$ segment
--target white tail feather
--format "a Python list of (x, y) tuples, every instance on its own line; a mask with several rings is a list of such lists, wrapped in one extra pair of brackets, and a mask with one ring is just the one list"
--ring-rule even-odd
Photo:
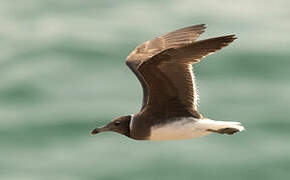
[(208, 129), (213, 130), (217, 130), (225, 128), (234, 128), (240, 131), (246, 130), (245, 129), (241, 124), (240, 122), (221, 121), (217, 121), (208, 119), (202, 119), (204, 120), (200, 120), (198, 123), (201, 129), (205, 129), (206, 130)]

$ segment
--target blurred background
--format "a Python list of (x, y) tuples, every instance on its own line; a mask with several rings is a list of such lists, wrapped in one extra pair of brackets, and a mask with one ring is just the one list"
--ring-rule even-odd
[[(178, 0), (156, 1), (128, 1), (98, 0), (94, 1), (72, 0), (1, 0), (0, 7), (0, 180), (21, 179), (37, 180), (41, 179), (82, 180), (103, 180), (191, 179), (215, 179), (226, 180), (261, 179), (266, 180), (290, 178), (290, 128), (289, 110), (290, 98), (290, 82), (289, 78), (290, 64), (290, 40), (289, 1), (283, 0), (270, 1), (256, 0), (233, 1), (229, 0), (219, 1)], [(138, 111), (141, 104), (142, 91), (138, 81), (124, 63), (127, 55), (139, 44), (154, 37), (183, 27), (203, 23), (207, 24), (208, 29), (199, 39), (231, 34), (236, 34), (238, 39), (228, 47), (209, 57), (194, 67), (200, 92), (200, 112), (206, 116), (216, 120), (240, 121), (248, 130), (233, 136), (221, 135), (211, 135), (197, 139), (175, 141), (153, 142), (136, 141), (113, 133), (105, 133), (91, 138), (90, 130), (109, 121), (117, 116), (131, 114)]]

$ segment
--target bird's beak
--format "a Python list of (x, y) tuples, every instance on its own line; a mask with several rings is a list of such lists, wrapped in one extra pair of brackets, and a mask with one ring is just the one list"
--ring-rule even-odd
[(106, 126), (102, 126), (98, 128), (95, 128), (95, 129), (91, 131), (91, 135), (93, 136), (94, 135), (102, 132), (109, 131), (109, 128)]

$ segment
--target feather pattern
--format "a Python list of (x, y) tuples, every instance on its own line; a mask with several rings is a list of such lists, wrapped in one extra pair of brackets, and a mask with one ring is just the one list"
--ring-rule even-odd
[(237, 38), (233, 35), (218, 37), (194, 42), (196, 39), (205, 29), (204, 25), (197, 25), (175, 31), (146, 42), (137, 47), (128, 57), (126, 63), (128, 65), (138, 78), (143, 88), (143, 102), (141, 110), (145, 112), (147, 111), (153, 113), (157, 117), (161, 115), (158, 113), (160, 109), (164, 110), (161, 116), (167, 118), (185, 116), (192, 116), (201, 120), (202, 116), (197, 109), (199, 99), (192, 65), (198, 62), (205, 57), (230, 44), (234, 40)]
[(167, 49), (172, 48), (176, 48), (181, 47), (194, 42), (205, 30), (206, 29), (205, 24), (198, 24), (200, 25), (196, 25), (183, 28), (177, 30), (164, 35), (160, 36), (149, 41), (147, 41), (142, 44), (138, 46), (129, 54), (127, 58), (126, 63), (128, 66), (133, 72), (137, 77), (141, 84), (143, 91), (143, 100), (141, 108), (141, 110), (144, 109), (145, 105), (146, 105), (148, 100), (147, 96), (148, 94), (148, 90), (147, 88), (143, 77), (138, 70), (138, 67), (145, 61), (149, 59), (153, 56)]

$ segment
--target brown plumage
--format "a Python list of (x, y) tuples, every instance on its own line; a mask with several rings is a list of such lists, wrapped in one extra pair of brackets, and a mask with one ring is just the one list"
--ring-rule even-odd
[(143, 109), (147, 102), (147, 94), (148, 94), (146, 86), (144, 80), (142, 76), (138, 70), (138, 67), (145, 61), (149, 60), (149, 59), (165, 50), (172, 48), (176, 48), (184, 46), (192, 43), (204, 32), (206, 28), (204, 24), (199, 24), (201, 25), (196, 25), (188, 27), (183, 28), (155, 38), (149, 41), (147, 41), (142, 44), (138, 46), (128, 55), (126, 63), (129, 67), (132, 70), (139, 80), (142, 86), (143, 90), (143, 101), (141, 110), (142, 109)]
[[(168, 42), (168, 44), (164, 43), (154, 43), (148, 41), (138, 46), (128, 57), (126, 63), (134, 73), (135, 73), (143, 87), (143, 104), (141, 110), (143, 110), (147, 104), (146, 110), (154, 111), (156, 109), (165, 108), (166, 110), (165, 116), (170, 117), (178, 115), (178, 113), (185, 113), (189, 115), (192, 115), (197, 118), (202, 118), (201, 114), (198, 113), (197, 108), (196, 86), (194, 80), (194, 75), (192, 69), (192, 65), (198, 62), (203, 58), (226, 46), (236, 39), (234, 35), (225, 36), (193, 42), (205, 29), (204, 25), (197, 25), (175, 31), (151, 40), (154, 42), (158, 40), (164, 42)], [(177, 39), (182, 36), (182, 41)], [(164, 93), (158, 93), (161, 89)], [(167, 39), (172, 41), (164, 41)], [(185, 36), (186, 33), (190, 35)]]
[[(223, 131), (218, 129), (232, 129), (231, 133), (237, 132), (244, 129), (236, 122), (213, 121), (203, 117), (198, 111), (197, 106), (198, 97), (192, 65), (199, 62), (203, 58), (228, 45), (237, 38), (233, 35), (224, 36), (198, 41), (195, 40), (206, 30), (205, 24), (201, 24), (180, 29), (158, 37), (144, 43), (138, 46), (128, 55), (126, 63), (135, 74), (141, 83), (143, 90), (143, 99), (141, 111), (131, 116), (124, 116), (115, 119), (104, 128), (108, 130), (114, 131), (135, 139), (149, 139), (153, 140), (174, 139), (197, 137), (212, 132), (221, 132), (226, 133), (229, 131)], [(188, 133), (180, 136), (180, 132), (174, 132), (177, 137), (172, 136), (166, 131), (158, 129), (153, 136), (152, 128), (154, 128), (171, 124), (171, 125), (178, 121), (183, 122), (191, 127), (200, 128), (204, 128), (202, 132), (198, 132), (194, 135), (188, 135)], [(96, 128), (92, 133), (93, 134), (100, 132), (105, 129)], [(122, 132), (125, 128), (130, 132)], [(118, 131), (115, 129), (122, 129), (122, 131)], [(120, 127), (114, 127), (115, 125)]]

